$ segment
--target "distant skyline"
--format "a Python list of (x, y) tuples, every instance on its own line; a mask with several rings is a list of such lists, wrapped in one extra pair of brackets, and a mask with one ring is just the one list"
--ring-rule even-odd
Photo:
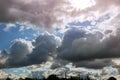
[(71, 63), (76, 69), (81, 68), (92, 69), (94, 70), (99, 69), (103, 70), (104, 68), (106, 69), (110, 68), (111, 69), (117, 69), (116, 73), (120, 72), (120, 16), (120, 1), (118, 0), (26, 0), (28, 1), (20, 0), (1, 0), (0, 3), (0, 42), (0, 69), (4, 71), (5, 73), (4, 69), (9, 71), (10, 70), (6, 68), (9, 68), (13, 70), (17, 70), (16, 68), (20, 67), (20, 68), (24, 67), (26, 68), (29, 66), (45, 65), (49, 62), (49, 71), (54, 70), (58, 68), (61, 68)]

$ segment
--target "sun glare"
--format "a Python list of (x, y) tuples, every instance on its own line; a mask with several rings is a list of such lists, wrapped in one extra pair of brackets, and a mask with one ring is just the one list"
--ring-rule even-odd
[(72, 6), (76, 8), (76, 9), (80, 9), (81, 10), (92, 6), (95, 5), (95, 1), (93, 0), (69, 0)]

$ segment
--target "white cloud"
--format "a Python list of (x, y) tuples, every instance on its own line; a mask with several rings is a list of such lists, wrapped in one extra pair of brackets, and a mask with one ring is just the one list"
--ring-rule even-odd
[(24, 30), (25, 28), (25, 26), (20, 26), (19, 32), (20, 30), (20, 32)]
[(72, 6), (76, 8), (78, 11), (80, 9), (81, 10), (95, 5), (95, 1), (93, 0), (69, 0)]
[(13, 23), (9, 23), (5, 25), (7, 26), (4, 28), (4, 31), (8, 31), (12, 28), (16, 27), (17, 26)]

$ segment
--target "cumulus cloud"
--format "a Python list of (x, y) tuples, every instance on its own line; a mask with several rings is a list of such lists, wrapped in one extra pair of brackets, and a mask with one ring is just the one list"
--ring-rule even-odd
[[(66, 59), (74, 61), (74, 60), (76, 61), (90, 59), (94, 58), (92, 57), (94, 54), (95, 53), (100, 49), (102, 48), (98, 48), (102, 46), (98, 44), (102, 43), (100, 41), (101, 38), (102, 40), (103, 34), (99, 32), (89, 33), (88, 33), (84, 30), (83, 30), (76, 28), (77, 29), (72, 29), (68, 30), (65, 34), (62, 42), (62, 46), (58, 48), (58, 57), (61, 57), (62, 59)], [(92, 56), (91, 57), (91, 58), (88, 57)]]
[[(116, 32), (115, 30), (116, 35), (113, 34), (114, 31), (111, 32), (107, 34), (104, 33), (104, 31), (96, 30), (96, 29), (92, 31), (93, 30), (89, 31), (86, 31), (81, 29), (75, 28), (76, 29), (71, 29), (66, 32), (63, 39), (62, 44), (58, 49), (58, 55), (57, 57), (63, 60), (70, 61), (68, 62), (78, 63), (78, 64), (75, 65), (78, 65), (80, 63), (78, 62), (83, 63), (83, 65), (87, 67), (87, 66), (90, 67), (90, 66), (93, 67), (97, 66), (98, 68), (98, 66), (95, 64), (100, 62), (102, 64), (99, 67), (102, 67), (107, 65), (111, 65), (112, 63), (111, 59), (107, 59), (106, 61), (106, 58), (118, 58), (120, 57), (119, 52), (120, 52), (119, 49), (119, 45), (120, 41), (119, 34), (119, 28)], [(105, 65), (104, 61), (105, 62), (108, 61)], [(80, 66), (82, 66), (81, 64)]]
[(34, 48), (32, 53), (27, 57), (29, 57), (28, 60), (30, 63), (30, 64), (34, 64), (32, 63), (37, 64), (47, 61), (49, 56), (53, 57), (55, 54), (54, 53), (56, 50), (57, 46), (60, 46), (58, 44), (60, 43), (58, 39), (57, 40), (57, 36), (56, 38), (55, 36), (48, 33), (43, 33), (45, 34), (41, 34), (35, 41), (34, 43), (33, 41), (33, 44), (35, 48)]
[(10, 46), (9, 53), (8, 53), (5, 51), (1, 51), (0, 54), (0, 64), (1, 64), (0, 68), (11, 67), (19, 67), (31, 65), (36, 64), (40, 64), (47, 61), (48, 60), (54, 60), (52, 59), (56, 56), (55, 52), (56, 54), (56, 49), (60, 44), (60, 39), (53, 34), (51, 34), (47, 32), (43, 33), (41, 33), (34, 41), (30, 41), (23, 39), (17, 39), (13, 41), (12, 42)]
[(28, 55), (32, 52), (33, 46), (31, 42), (23, 39), (16, 39), (18, 40), (14, 40), (11, 45), (10, 48), (10, 50), (9, 59), (7, 63), (8, 63), (8, 65), (12, 66), (16, 66), (16, 67), (24, 64), (25, 63), (21, 63), (27, 56)]

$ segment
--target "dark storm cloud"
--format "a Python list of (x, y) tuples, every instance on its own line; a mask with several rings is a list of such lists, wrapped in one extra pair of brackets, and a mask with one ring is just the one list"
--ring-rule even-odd
[[(58, 55), (57, 57), (63, 60), (67, 60), (66, 61), (75, 63), (77, 65), (81, 66), (83, 65), (87, 67), (94, 67), (97, 66), (96, 68), (98, 67), (96, 64), (96, 63), (100, 63), (100, 66), (99, 67), (103, 67), (103, 66), (110, 65), (111, 63), (111, 59), (110, 60), (108, 59), (108, 63), (105, 63), (107, 60), (103, 60), (107, 58), (118, 58), (120, 57), (120, 48), (119, 50), (120, 46), (120, 39), (119, 35), (120, 35), (119, 27), (116, 32), (115, 31), (116, 35), (113, 35), (112, 30), (111, 32), (107, 34), (102, 32), (98, 30), (99, 31), (91, 31), (85, 32), (85, 30), (73, 29), (68, 30), (65, 34), (63, 39), (62, 44), (58, 49)], [(78, 64), (81, 63), (81, 65)]]

